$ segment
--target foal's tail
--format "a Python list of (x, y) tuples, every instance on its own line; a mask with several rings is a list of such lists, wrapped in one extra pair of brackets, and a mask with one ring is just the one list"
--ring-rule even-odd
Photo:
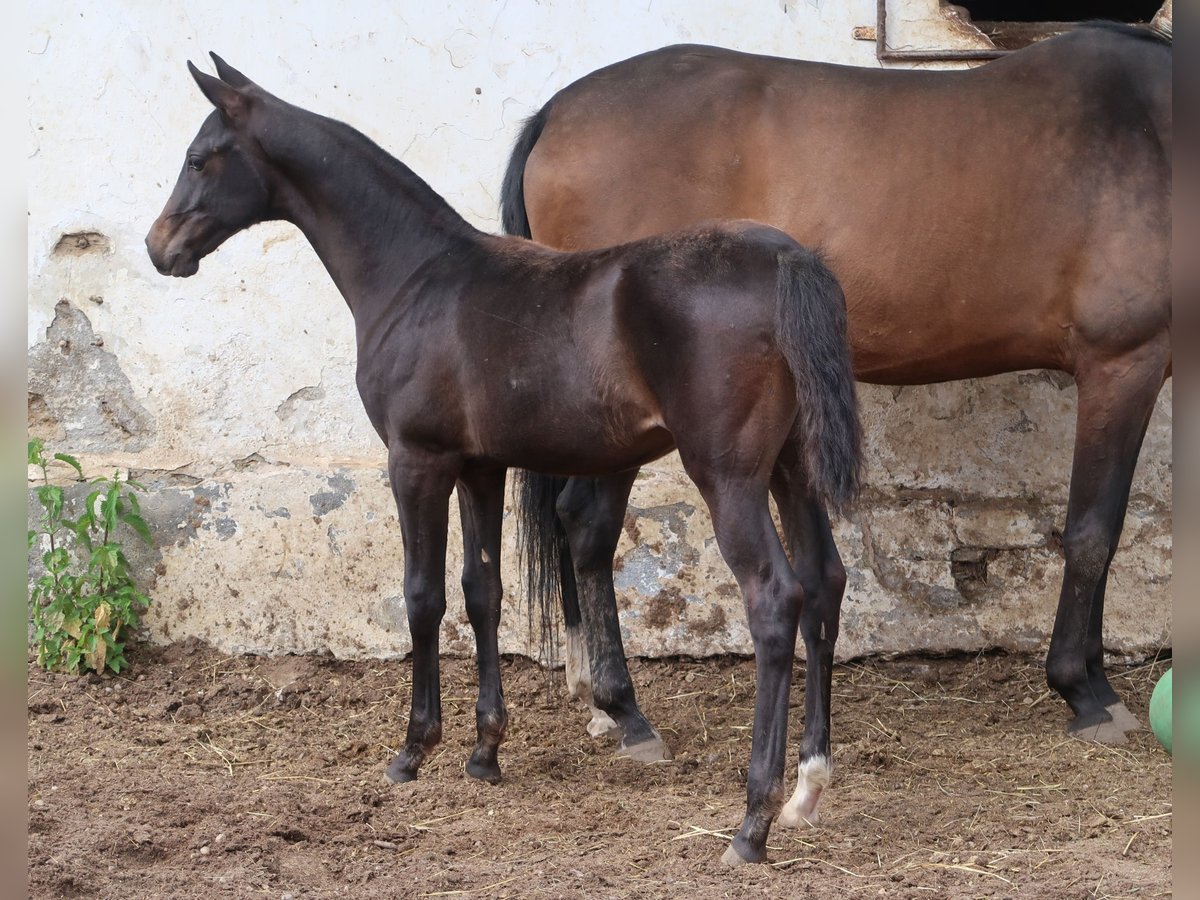
[(835, 511), (841, 511), (852, 501), (858, 490), (861, 470), (861, 432), (847, 332), (846, 305), (840, 284), (815, 252), (795, 246), (778, 254), (776, 329), (779, 346), (795, 379), (800, 409), (794, 429), (803, 446), (809, 488), (813, 495)]
[[(566, 479), (519, 470), (516, 477), (518, 544), (528, 591), (529, 634), (534, 634), (534, 618), (539, 619), (540, 647), (544, 663), (553, 666), (556, 660), (556, 607), (565, 590), (573, 590), (570, 557), (565, 530), (557, 517), (556, 500), (566, 484)], [(526, 211), (523, 184), (527, 160), (542, 132), (550, 110), (550, 102), (525, 121), (515, 141), (502, 183), (500, 206), (502, 226), (505, 233), (530, 238), (531, 230)], [(573, 627), (578, 621), (577, 603), (564, 604), (566, 626)]]

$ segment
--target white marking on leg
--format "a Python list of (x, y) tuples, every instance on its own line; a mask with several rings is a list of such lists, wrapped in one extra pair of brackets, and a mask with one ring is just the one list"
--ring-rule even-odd
[(587, 731), (591, 737), (600, 737), (619, 730), (617, 723), (606, 713), (595, 706), (590, 673), (590, 662), (581, 627), (567, 628), (566, 651), (566, 678), (569, 694), (589, 706), (592, 717), (587, 726)]
[(798, 783), (792, 796), (781, 812), (778, 820), (780, 824), (790, 827), (797, 827), (803, 824), (816, 825), (819, 821), (818, 805), (832, 778), (832, 764), (825, 755), (817, 755), (800, 762), (798, 769)]
[(570, 696), (579, 699), (590, 706), (593, 699), (590, 675), (590, 663), (585, 643), (581, 631), (580, 626), (566, 628), (566, 654), (565, 669), (567, 685)]

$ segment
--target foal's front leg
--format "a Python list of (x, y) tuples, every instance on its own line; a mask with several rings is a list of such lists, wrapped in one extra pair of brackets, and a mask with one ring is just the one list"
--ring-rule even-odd
[(504, 738), (508, 721), (499, 668), (498, 633), (502, 595), (500, 562), (505, 470), (464, 473), (457, 485), (463, 535), (464, 561), (462, 580), (467, 612), (476, 638), (479, 692), (476, 708), (477, 743), (466, 768), (469, 775), (493, 784), (500, 782), (501, 774), (497, 759), (498, 747)]
[(423, 761), (442, 736), (439, 660), (439, 627), (445, 611), (445, 559), (447, 539), (449, 497), (459, 468), (456, 460), (393, 447), (389, 459), (389, 473), (399, 513), (404, 547), (404, 597), (412, 641), (413, 677), (411, 709), (405, 744), (387, 767), (386, 778), (396, 783), (414, 780)]

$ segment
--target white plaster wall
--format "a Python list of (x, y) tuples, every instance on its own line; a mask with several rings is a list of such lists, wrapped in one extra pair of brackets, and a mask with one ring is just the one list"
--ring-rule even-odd
[[(160, 552), (144, 559), (156, 606), (148, 622), (158, 639), (197, 635), (226, 648), (275, 652), (328, 650), (345, 655), (406, 653), (398, 527), (381, 471), (386, 455), (361, 410), (354, 386), (354, 347), (350, 314), (303, 238), (290, 225), (264, 225), (232, 238), (188, 280), (161, 278), (146, 259), (142, 237), (167, 198), (190, 140), (210, 108), (185, 70), (186, 59), (208, 69), (210, 49), (289, 102), (347, 121), (404, 160), (478, 227), (496, 230), (498, 185), (517, 126), (560, 87), (602, 65), (669, 43), (694, 40), (763, 53), (875, 66), (873, 44), (852, 38), (854, 27), (875, 25), (874, 0), (635, 0), (412, 2), (191, 4), (98, 0), (29, 6), (29, 322), (33, 431), (95, 467), (131, 466), (159, 489)], [(945, 387), (862, 390), (870, 453), (868, 502), (838, 533), (852, 576), (841, 649), (846, 654), (902, 649), (1040, 645), (1048, 634), (1062, 565), (1052, 534), (1064, 517), (1074, 390), (1040, 374), (1025, 374)], [(639, 481), (632, 503), (642, 514), (618, 551), (623, 618), (630, 653), (749, 651), (743, 618), (698, 499), (669, 460)], [(1170, 393), (1161, 397), (1135, 485), (1129, 533), (1110, 580), (1110, 645), (1139, 654), (1170, 641)], [(1001, 548), (987, 591), (946, 609), (928, 598), (954, 595), (949, 555), (961, 545)], [(894, 1), (895, 46), (945, 45), (927, 15), (935, 0)], [(470, 651), (452, 549), (447, 641), (453, 651)], [(505, 650), (524, 650), (515, 571), (508, 566)], [(63, 234), (100, 233), (98, 244), (55, 251)], [(663, 603), (684, 625), (651, 626)]]

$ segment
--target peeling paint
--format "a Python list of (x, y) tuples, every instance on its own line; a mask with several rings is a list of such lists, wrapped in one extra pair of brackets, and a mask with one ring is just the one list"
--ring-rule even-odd
[(330, 489), (312, 494), (309, 499), (315, 516), (321, 517), (341, 507), (346, 501), (350, 493), (354, 488), (354, 482), (344, 474), (340, 473), (326, 477)]
[(116, 356), (105, 348), (103, 338), (96, 334), (87, 315), (64, 299), (57, 302), (53, 320), (45, 332), (45, 339), (28, 350), (28, 390), (30, 427), (33, 432), (47, 435), (53, 441), (75, 448), (88, 447), (94, 450), (143, 450), (155, 436), (155, 419), (138, 399)]

